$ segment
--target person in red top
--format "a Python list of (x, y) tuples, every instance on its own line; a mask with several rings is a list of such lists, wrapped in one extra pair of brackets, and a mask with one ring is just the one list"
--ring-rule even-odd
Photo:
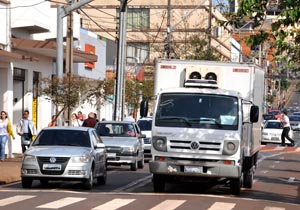
[(89, 127), (94, 128), (97, 122), (95, 118), (95, 114), (92, 112), (91, 111), (88, 115), (88, 118), (84, 120), (84, 121), (82, 125), (84, 127)]

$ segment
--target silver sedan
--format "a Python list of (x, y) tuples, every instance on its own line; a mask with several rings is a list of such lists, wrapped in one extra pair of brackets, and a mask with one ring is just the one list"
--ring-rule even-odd
[(107, 175), (106, 168), (106, 160), (107, 156), (105, 146), (96, 132), (94, 128), (78, 127), (48, 127), (41, 130), (36, 138), (25, 152), (23, 157), (21, 173), (22, 185), (25, 188), (31, 188), (33, 180), (39, 180), (43, 184), (47, 184), (49, 180), (75, 180), (80, 181), (85, 189), (92, 189), (94, 178), (97, 178), (98, 184), (105, 184)]

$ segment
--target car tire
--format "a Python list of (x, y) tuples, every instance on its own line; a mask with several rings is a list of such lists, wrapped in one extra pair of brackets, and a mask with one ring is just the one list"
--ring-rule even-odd
[(130, 167), (131, 171), (137, 171), (138, 163), (136, 159), (134, 162), (130, 164)]
[(139, 169), (143, 169), (144, 167), (145, 160), (144, 159), (144, 153), (142, 153), (142, 158), (139, 162), (138, 160), (138, 167)]
[(162, 175), (154, 174), (153, 177), (153, 188), (154, 192), (158, 193), (160, 192), (164, 192), (165, 188), (165, 180), (163, 176)]
[(83, 188), (87, 190), (91, 190), (93, 186), (93, 169), (91, 169), (89, 174), (89, 178), (84, 180), (83, 183)]
[(97, 184), (101, 185), (105, 185), (106, 184), (107, 176), (107, 172), (105, 168), (105, 171), (104, 171), (102, 176), (97, 177)]
[(31, 188), (33, 180), (32, 178), (24, 177), (22, 177), (21, 181), (23, 189), (24, 188)]

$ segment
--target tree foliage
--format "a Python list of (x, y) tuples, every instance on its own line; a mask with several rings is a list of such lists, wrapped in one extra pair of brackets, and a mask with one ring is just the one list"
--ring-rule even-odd
[(195, 60), (220, 60), (221, 57), (217, 51), (213, 48), (209, 48), (208, 43), (205, 39), (201, 39), (198, 35), (194, 35), (189, 38), (189, 45), (188, 50), (189, 54), (186, 57), (186, 59)]
[(251, 21), (255, 29), (261, 31), (254, 35), (250, 36), (247, 40), (248, 44), (251, 44), (252, 46), (256, 46), (265, 41), (271, 36), (275, 37), (275, 41), (273, 45), (276, 50), (276, 58), (281, 62), (286, 62), (293, 65), (300, 62), (300, 52), (299, 48), (300, 42), (300, 32), (299, 28), (300, 12), (300, 0), (283, 0), (273, 5), (279, 12), (278, 17), (272, 22), (271, 27), (272, 33), (267, 33), (263, 30), (259, 30), (260, 26), (265, 22), (266, 18), (266, 11), (270, 3), (274, 3), (274, 1), (268, 0), (239, 0), (239, 8), (237, 13), (229, 15), (229, 21), (225, 24), (242, 24)]
[(88, 84), (85, 79), (81, 77), (73, 75), (65, 75), (61, 80), (56, 76), (48, 78), (42, 78), (39, 83), (39, 95), (44, 97), (48, 100), (52, 102), (57, 108), (61, 106), (61, 110), (57, 110), (56, 116), (58, 116), (67, 108), (73, 108), (77, 106), (80, 101), (82, 95), (86, 94), (88, 89)]

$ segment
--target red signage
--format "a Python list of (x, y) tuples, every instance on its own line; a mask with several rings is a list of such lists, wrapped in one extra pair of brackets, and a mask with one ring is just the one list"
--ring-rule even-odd
[[(91, 54), (95, 54), (95, 46), (89, 44), (85, 44), (85, 52)], [(95, 63), (93, 62), (85, 62), (85, 68), (94, 69), (95, 65)]]

